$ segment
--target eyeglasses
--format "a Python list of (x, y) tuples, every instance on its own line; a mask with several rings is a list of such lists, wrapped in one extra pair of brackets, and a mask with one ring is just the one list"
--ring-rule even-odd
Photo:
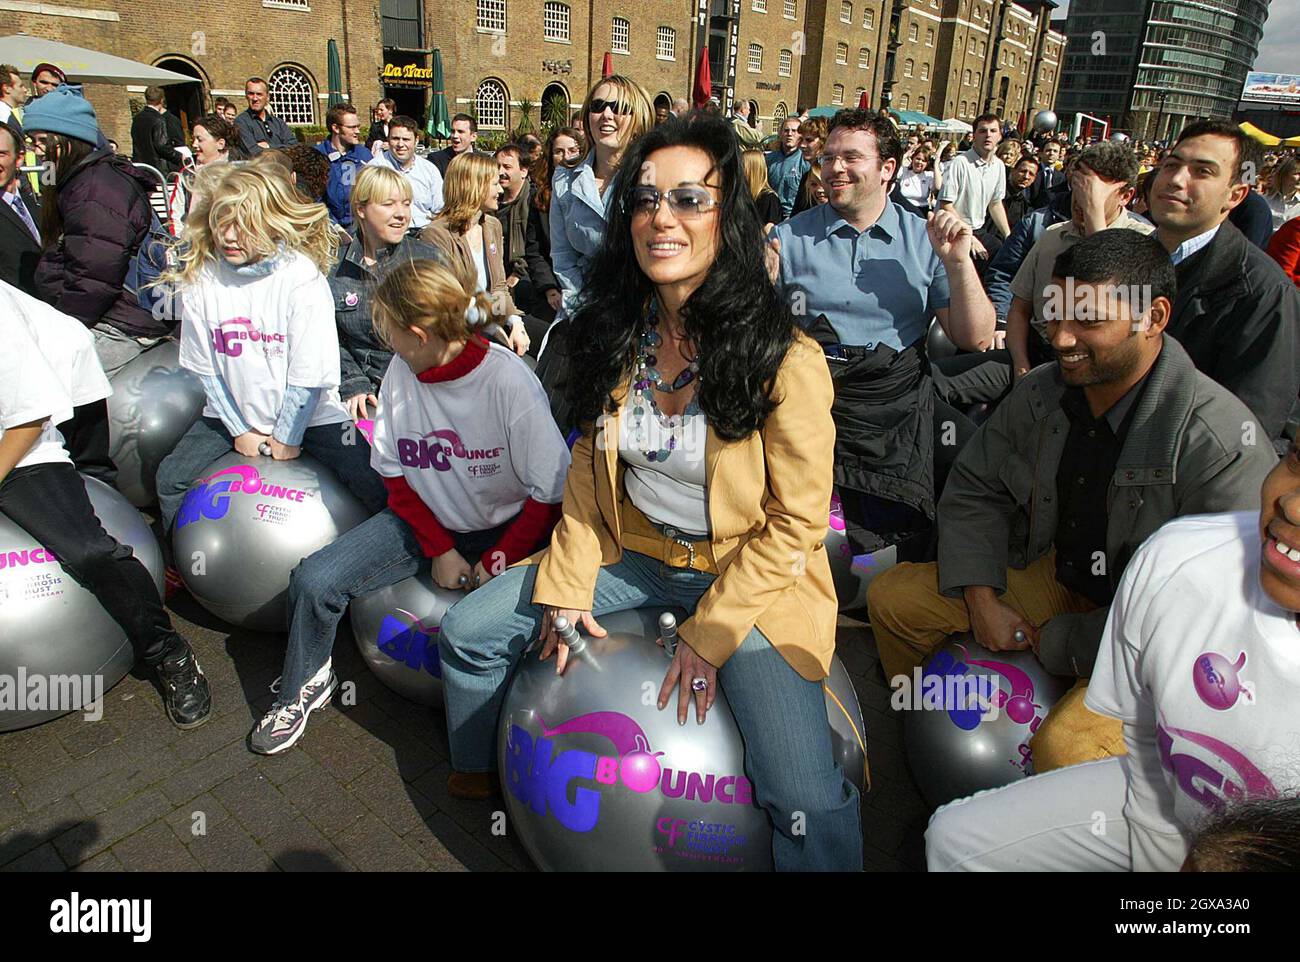
[(867, 155), (855, 152), (850, 152), (843, 154), (820, 154), (815, 161), (818, 167), (828, 167), (832, 165), (838, 160), (842, 161), (846, 167), (873, 160), (878, 159), (872, 155)]
[(607, 108), (617, 115), (622, 115), (626, 116), (632, 113), (631, 105), (615, 100), (592, 99), (589, 113), (597, 115), (603, 113)]
[(662, 193), (655, 188), (647, 186), (638, 186), (633, 189), (630, 195), (622, 204), (623, 213), (633, 217), (657, 212), (663, 199), (667, 200), (670, 209), (675, 218), (687, 220), (695, 219), (716, 208), (719, 204), (705, 188), (687, 186), (671, 189)]

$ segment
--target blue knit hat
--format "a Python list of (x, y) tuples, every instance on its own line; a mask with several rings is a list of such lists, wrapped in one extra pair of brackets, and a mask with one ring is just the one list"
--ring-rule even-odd
[(40, 131), (61, 134), (96, 145), (101, 138), (94, 110), (78, 89), (66, 85), (54, 89), (28, 104), (23, 113), (23, 128), (28, 133)]

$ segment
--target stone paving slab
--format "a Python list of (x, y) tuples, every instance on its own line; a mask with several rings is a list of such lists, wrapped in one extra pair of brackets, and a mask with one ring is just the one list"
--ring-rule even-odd
[[(265, 758), (250, 753), (244, 743), (249, 729), (271, 701), (270, 683), (279, 673), (284, 641), (272, 635), (232, 631), (180, 594), (170, 606), (177, 628), (193, 643), (214, 691), (215, 717), (193, 732), (178, 732), (164, 717), (157, 688), (140, 669), (105, 694), (102, 719), (92, 723), (74, 714), (25, 731), (0, 734), (0, 869), (7, 871), (353, 871), (533, 871), (526, 854), (513, 836), (494, 834), (503, 801), (467, 802), (447, 795), (448, 745), (442, 714), (407, 702), (379, 684), (360, 658), (345, 624), (333, 654), (340, 679), (354, 682), (357, 705), (331, 705), (314, 714), (302, 742), (281, 757)], [(924, 867), (922, 834), (929, 814), (905, 767), (899, 721), (892, 716), (869, 627), (842, 616), (838, 636), (839, 651), (859, 694), (867, 729), (874, 789), (863, 797), (864, 868), (882, 871), (915, 871)]]

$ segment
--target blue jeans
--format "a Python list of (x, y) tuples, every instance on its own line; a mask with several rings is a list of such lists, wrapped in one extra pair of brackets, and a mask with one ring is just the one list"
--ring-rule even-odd
[[(159, 465), (156, 484), (164, 532), (168, 531), (190, 486), (210, 464), (233, 449), (233, 440), (219, 418), (201, 417), (180, 440), (175, 448)], [(307, 428), (301, 448), (334, 472), (372, 516), (387, 504), (387, 492), (382, 479), (370, 466), (370, 446), (358, 430), (344, 433), (347, 421)]]
[[(432, 562), (423, 554), (412, 528), (387, 508), (303, 560), (291, 574), (289, 589), (291, 624), (281, 680), (281, 700), (295, 700), (302, 686), (320, 669), (331, 655), (338, 625), (352, 599), (430, 570)], [(484, 532), (450, 532), (457, 550), (471, 563), (497, 542), (512, 520)]]
[[(755, 800), (773, 818), (773, 864), (781, 871), (861, 870), (862, 853), (859, 793), (833, 759), (822, 684), (802, 678), (756, 627), (719, 670), (719, 678), (745, 745), (745, 772), (755, 787)], [(440, 656), (453, 769), (465, 772), (495, 771), (498, 720), (510, 673), (540, 629), (541, 609), (531, 603), (536, 566), (519, 566), (507, 570), (448, 611), (440, 627)], [(645, 555), (625, 550), (620, 562), (600, 568), (593, 598), (594, 616), (647, 606), (693, 608), (716, 576), (667, 566)], [(793, 834), (794, 812), (804, 813), (806, 832)]]

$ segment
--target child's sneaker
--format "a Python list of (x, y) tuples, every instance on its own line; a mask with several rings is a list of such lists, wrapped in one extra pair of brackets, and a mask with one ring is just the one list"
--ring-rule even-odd
[(251, 732), (248, 740), (249, 748), (254, 752), (266, 755), (276, 754), (289, 748), (304, 734), (307, 717), (311, 712), (327, 703), (339, 683), (329, 660), (303, 687), (294, 699), (283, 704), (278, 700)]

